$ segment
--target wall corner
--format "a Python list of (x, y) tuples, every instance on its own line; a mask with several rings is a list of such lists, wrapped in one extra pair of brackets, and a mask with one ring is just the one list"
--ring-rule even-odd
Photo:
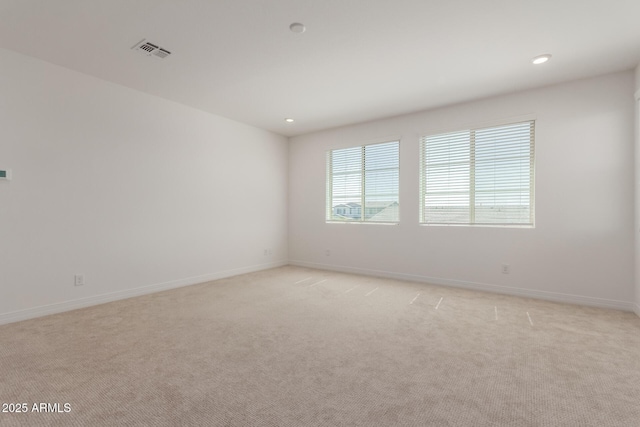
[(635, 192), (635, 224), (634, 231), (635, 239), (634, 270), (635, 302), (634, 311), (640, 318), (640, 227), (640, 63), (635, 68), (634, 76), (635, 74), (635, 140), (634, 144), (635, 152), (635, 162), (634, 166), (635, 172), (635, 177), (634, 181), (635, 187), (634, 194)]
[(640, 101), (640, 64), (638, 64), (635, 69), (634, 73), (635, 77), (635, 97), (636, 101)]

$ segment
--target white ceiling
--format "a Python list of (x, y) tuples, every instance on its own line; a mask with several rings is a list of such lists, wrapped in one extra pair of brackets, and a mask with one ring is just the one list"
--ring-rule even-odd
[[(631, 68), (640, 63), (640, 0), (135, 0), (0, 0), (0, 43), (2, 47), (209, 112), (289, 136), (364, 121)], [(173, 52), (164, 60), (145, 56), (129, 48), (144, 38)], [(554, 54), (550, 63), (533, 67), (531, 58), (542, 53)], [(308, 29), (303, 35), (289, 32), (289, 24), (302, 21)], [(288, 125), (283, 118), (292, 116), (297, 122)]]

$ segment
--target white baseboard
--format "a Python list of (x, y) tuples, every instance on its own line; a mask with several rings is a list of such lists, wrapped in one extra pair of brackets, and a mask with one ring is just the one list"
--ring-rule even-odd
[(0, 314), (0, 325), (6, 324), (87, 307), (157, 292), (211, 281), (229, 277), (288, 265), (287, 261), (276, 262), (245, 267), (182, 279), (144, 286), (136, 288), (104, 294), (73, 300), (6, 313)]
[(333, 271), (396, 279), (476, 290), (518, 296), (534, 298), (558, 302), (616, 309), (635, 312), (640, 318), (640, 305), (629, 302), (526, 289), (513, 288), (504, 286), (401, 273), (315, 263), (296, 260), (291, 260), (250, 266), (182, 279), (175, 280), (136, 288), (79, 299), (0, 314), (0, 325), (16, 322), (120, 300), (167, 290), (206, 282), (248, 273), (290, 265)]
[(557, 302), (614, 309), (626, 311), (635, 311), (640, 317), (640, 307), (631, 302), (620, 301), (576, 295), (510, 287), (497, 285), (456, 280), (425, 276), (350, 267), (320, 264), (296, 260), (290, 260), (289, 265), (334, 271), (395, 279), (468, 289), (539, 299)]

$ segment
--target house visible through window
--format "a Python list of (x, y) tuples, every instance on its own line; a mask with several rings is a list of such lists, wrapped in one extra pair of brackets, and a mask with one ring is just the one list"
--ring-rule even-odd
[(534, 226), (534, 121), (519, 123), (481, 129), (475, 129), (421, 137), (420, 223), (425, 224), (461, 224)]
[(399, 222), (399, 141), (392, 141), (378, 144), (374, 144), (334, 150), (327, 152), (327, 203), (326, 220), (333, 222), (362, 222), (395, 223)]

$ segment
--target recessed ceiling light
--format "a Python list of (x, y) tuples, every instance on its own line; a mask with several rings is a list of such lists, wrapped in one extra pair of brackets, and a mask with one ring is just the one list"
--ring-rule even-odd
[(532, 59), (532, 63), (536, 65), (542, 64), (546, 62), (550, 59), (552, 55), (550, 54), (544, 54), (535, 57)]
[(302, 33), (306, 31), (306, 27), (303, 24), (299, 23), (292, 23), (289, 27), (291, 32), (298, 33)]
[(285, 120), (284, 118), (285, 122), (289, 123), (293, 123), (294, 121), (294, 119), (290, 118), (285, 118)]

